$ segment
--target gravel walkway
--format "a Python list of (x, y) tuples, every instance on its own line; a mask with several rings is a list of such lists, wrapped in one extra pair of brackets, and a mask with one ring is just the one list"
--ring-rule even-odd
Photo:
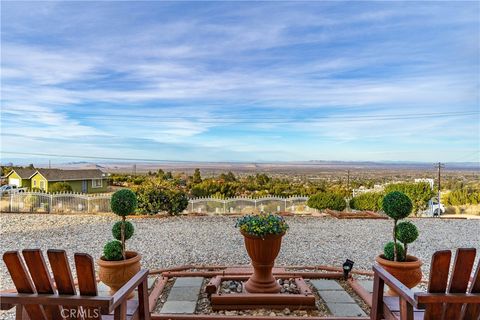
[[(191, 264), (248, 264), (249, 260), (243, 245), (243, 238), (234, 227), (235, 217), (179, 217), (139, 219), (131, 219), (136, 228), (135, 236), (127, 242), (127, 247), (142, 254), (142, 265), (146, 268), (159, 268)], [(284, 239), (281, 251), (277, 261), (277, 265), (309, 265), (324, 264), (340, 266), (346, 258), (353, 260), (357, 269), (370, 269), (376, 255), (382, 250), (384, 243), (390, 240), (392, 222), (385, 220), (339, 220), (331, 218), (305, 217), (287, 217), (290, 229)], [(44, 250), (51, 248), (64, 248), (73, 262), (73, 252), (87, 252), (96, 259), (100, 256), (104, 243), (112, 238), (110, 230), (117, 217), (113, 216), (2, 214), (0, 218), (0, 251), (17, 250), (25, 248), (40, 248)], [(425, 276), (428, 272), (431, 255), (437, 250), (464, 247), (475, 247), (480, 251), (480, 220), (463, 220), (419, 219), (414, 221), (420, 231), (420, 238), (409, 247), (412, 253), (425, 262), (423, 269)], [(11, 288), (12, 282), (2, 261), (0, 277), (1, 289)]]

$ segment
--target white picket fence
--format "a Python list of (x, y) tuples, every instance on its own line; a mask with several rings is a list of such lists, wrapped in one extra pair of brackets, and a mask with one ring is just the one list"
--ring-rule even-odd
[[(3, 195), (0, 199), (0, 212), (29, 213), (63, 213), (67, 214), (76, 213), (102, 213), (111, 212), (110, 205), (111, 194), (91, 194), (67, 193), (50, 194), (39, 192), (19, 192)], [(265, 212), (289, 212), (301, 214), (306, 214), (316, 212), (316, 210), (307, 206), (308, 197), (304, 196), (282, 197), (269, 196), (257, 199), (240, 197), (222, 199), (209, 197), (190, 199), (188, 206), (182, 214), (196, 213), (215, 214), (226, 214), (239, 213), (243, 214)]]

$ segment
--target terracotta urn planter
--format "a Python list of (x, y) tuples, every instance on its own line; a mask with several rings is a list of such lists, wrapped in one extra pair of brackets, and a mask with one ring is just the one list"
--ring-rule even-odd
[[(113, 295), (117, 291), (137, 273), (140, 271), (140, 265), (141, 255), (136, 252), (132, 251), (127, 251), (126, 254), (127, 260), (112, 261), (108, 261), (103, 259), (102, 257), (96, 261), (99, 266), (99, 276), (100, 280), (110, 288), (110, 294)], [(132, 292), (128, 298), (133, 298), (134, 293)]]
[(281, 287), (273, 276), (272, 271), (276, 257), (278, 256), (280, 250), (283, 234), (275, 235), (267, 235), (263, 237), (255, 236), (241, 231), (244, 237), (245, 245), (248, 254), (252, 261), (252, 265), (254, 269), (254, 273), (245, 284), (245, 290), (251, 293), (278, 293), (281, 291)]
[[(401, 262), (397, 262), (385, 259), (383, 254), (376, 257), (376, 262), (381, 266), (388, 272), (390, 273), (402, 283), (409, 288), (413, 288), (420, 282), (422, 278), (422, 274), (421, 267), (424, 263), (415, 256), (407, 255), (406, 261)], [(388, 294), (394, 296), (398, 295), (389, 287)]]

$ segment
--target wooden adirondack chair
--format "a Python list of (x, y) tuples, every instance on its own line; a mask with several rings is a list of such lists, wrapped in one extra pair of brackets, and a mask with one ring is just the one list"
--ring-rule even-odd
[[(18, 293), (0, 293), (1, 310), (6, 310), (16, 307), (16, 319), (44, 320), (69, 319), (113, 319), (117, 320), (130, 319), (149, 320), (150, 316), (148, 302), (148, 287), (147, 282), (148, 270), (141, 270), (117, 292), (112, 296), (98, 296), (93, 258), (89, 254), (76, 253), (74, 257), (77, 274), (79, 295), (78, 295), (66, 254), (64, 250), (48, 250), (47, 254), (53, 274), (53, 279), (47, 268), (42, 252), (38, 249), (22, 251), (24, 262), (17, 250), (4, 253), (3, 258)], [(127, 300), (128, 295), (138, 287), (138, 300)]]
[[(466, 249), (457, 249), (455, 260), (450, 278), (449, 277), (451, 254), (449, 250), (435, 252), (432, 259), (427, 293), (415, 293), (406, 287), (384, 269), (376, 264), (373, 268), (374, 272), (374, 283), (371, 316), (371, 320), (392, 319), (411, 320), (415, 319), (442, 320), (480, 320), (480, 262), (472, 278), (471, 275), (477, 249), (471, 248)], [(399, 297), (383, 297), (385, 283), (397, 293)]]

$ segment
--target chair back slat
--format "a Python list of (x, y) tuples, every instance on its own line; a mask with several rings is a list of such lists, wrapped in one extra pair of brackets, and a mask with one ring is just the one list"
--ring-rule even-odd
[[(98, 295), (96, 279), (93, 259), (90, 255), (83, 253), (75, 253), (74, 257), (77, 274), (78, 284), (79, 290), (81, 295), (92, 296)], [(100, 313), (97, 308), (84, 308), (85, 314), (85, 320), (97, 319), (101, 319)]]
[[(480, 304), (467, 304), (465, 310), (465, 314), (464, 319), (467, 320), (473, 320), (480, 319)], [(474, 277), (469, 290), (470, 293), (480, 293), (480, 259), (479, 259)]]
[[(466, 293), (470, 278), (471, 273), (475, 258), (476, 252), (476, 248), (458, 248), (456, 254), (455, 261), (449, 286), (447, 293)], [(463, 304), (446, 304), (445, 309), (445, 319), (460, 319), (461, 317)]]
[[(49, 273), (42, 253), (40, 249), (26, 249), (21, 251), (28, 268), (37, 292), (37, 293), (42, 294), (54, 294), (57, 292), (54, 288), (52, 279)], [(48, 318), (55, 319), (62, 319), (60, 306), (44, 306), (44, 309)]]
[[(430, 293), (445, 293), (447, 287), (448, 281), (449, 270), (451, 258), (451, 250), (444, 250), (442, 251), (438, 251), (434, 253), (432, 258), (430, 270), (430, 277), (427, 291)], [(435, 320), (442, 319), (443, 309), (443, 303), (437, 304), (430, 304), (426, 306), (424, 317), (425, 320)]]
[[(65, 250), (58, 250), (50, 249), (46, 251), (52, 271), (55, 282), (56, 287), (60, 295), (64, 294), (67, 295), (75, 295), (76, 293), (75, 285)], [(67, 320), (81, 319), (79, 309), (73, 306), (63, 305), (63, 315)]]
[[(9, 251), (4, 253), (3, 259), (18, 293), (32, 294), (36, 293), (35, 288), (30, 276), (27, 271), (26, 267), (18, 251)], [(42, 307), (43, 306), (32, 304), (25, 304), (24, 308), (31, 320), (46, 320), (47, 318)]]

